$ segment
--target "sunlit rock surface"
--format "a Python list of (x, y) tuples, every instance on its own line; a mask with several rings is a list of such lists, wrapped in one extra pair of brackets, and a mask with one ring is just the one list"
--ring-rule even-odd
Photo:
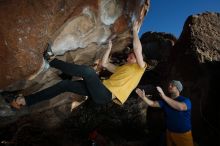
[[(43, 53), (50, 42), (53, 51), (58, 58), (65, 61), (80, 64), (93, 65), (94, 62), (101, 58), (106, 47), (107, 40), (113, 37), (113, 48), (112, 52), (119, 52), (132, 42), (132, 23), (137, 19), (141, 24), (149, 8), (149, 0), (127, 1), (107, 0), (83, 1), (49, 0), (32, 1), (24, 0), (18, 1), (2, 0), (0, 3), (0, 35), (2, 39), (0, 41), (0, 58), (2, 61), (0, 64), (0, 89), (3, 91), (14, 91), (21, 90), (20, 92), (27, 95), (43, 89), (52, 85), (60, 81), (60, 71), (53, 68), (48, 68), (47, 63), (43, 59)], [(121, 107), (113, 103), (102, 107), (98, 107), (89, 101), (82, 104), (81, 107), (70, 111), (72, 101), (76, 99), (82, 101), (86, 101), (81, 97), (75, 94), (65, 93), (50, 100), (35, 105), (29, 108), (25, 108), (19, 111), (13, 111), (0, 94), (0, 117), (0, 127), (8, 130), (0, 132), (0, 137), (4, 137), (7, 140), (14, 142), (12, 139), (20, 141), (20, 144), (25, 144), (24, 138), (20, 137), (29, 135), (24, 134), (25, 130), (30, 128), (36, 129), (32, 125), (38, 122), (37, 129), (44, 129), (60, 127), (74, 123), (72, 127), (79, 129), (86, 129), (97, 126), (97, 124), (105, 124), (105, 121), (112, 121), (112, 127), (120, 127), (125, 124), (128, 126), (133, 124), (143, 126), (146, 121), (146, 107), (143, 102), (134, 98), (129, 100), (125, 106)], [(7, 127), (11, 124), (18, 123), (10, 133)], [(18, 129), (21, 133), (13, 135)], [(97, 114), (101, 114), (100, 118)]]
[[(83, 1), (63, 0), (40, 0), (36, 1), (22, 0), (17, 1), (9, 0), (0, 0), (0, 7), (0, 59), (2, 60), (0, 64), (0, 89), (11, 91), (22, 89), (32, 86), (33, 82), (37, 82), (40, 80), (35, 80), (42, 71), (38, 71), (43, 68), (43, 54), (49, 42), (52, 46), (52, 49), (56, 55), (62, 55), (66, 52), (71, 50), (71, 52), (65, 54), (64, 60), (77, 63), (82, 63), (81, 60), (85, 64), (92, 64), (95, 59), (100, 58), (105, 47), (102, 43), (106, 43), (107, 39), (114, 35), (113, 51), (118, 51), (124, 49), (131, 41), (131, 29), (132, 23), (136, 20), (142, 22), (144, 16), (148, 10), (149, 6), (149, 0), (143, 0), (132, 1), (124, 0), (121, 1), (117, 0), (95, 0), (91, 1), (87, 0)], [(87, 51), (93, 53), (82, 53)], [(72, 50), (77, 50), (77, 52), (73, 52)]]
[(185, 45), (187, 45), (188, 49), (186, 50), (188, 54), (193, 53), (195, 53), (197, 60), (201, 63), (216, 61), (220, 61), (219, 51), (220, 53), (220, 47), (219, 49), (220, 43), (220, 14), (218, 13), (202, 13), (204, 14), (193, 15), (189, 17), (186, 21), (184, 26), (184, 30), (180, 37), (180, 41), (184, 41)]

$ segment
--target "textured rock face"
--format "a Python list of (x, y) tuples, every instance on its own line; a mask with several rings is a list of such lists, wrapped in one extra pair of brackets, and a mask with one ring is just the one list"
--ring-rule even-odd
[(183, 94), (191, 98), (192, 104), (192, 116), (193, 134), (196, 141), (201, 145), (219, 145), (219, 126), (220, 120), (219, 107), (217, 102), (219, 97), (218, 92), (220, 90), (220, 86), (217, 85), (220, 81), (219, 75), (220, 73), (220, 61), (219, 57), (220, 53), (219, 51), (220, 45), (220, 13), (204, 13), (203, 14), (190, 16), (185, 23), (183, 31), (173, 50), (171, 55), (170, 62), (171, 68), (169, 73), (170, 75), (170, 79), (177, 79), (182, 80), (185, 87)]
[(219, 61), (220, 59), (219, 53), (220, 49), (219, 50), (220, 40), (220, 18), (219, 13), (203, 13), (205, 14), (198, 15), (194, 15), (188, 18), (184, 27), (184, 31), (181, 35), (180, 40), (183, 39), (184, 43), (187, 43), (184, 45), (188, 45), (188, 49), (186, 53), (194, 53), (197, 57), (198, 61), (202, 63), (213, 61)]
[[(2, 61), (0, 64), (0, 89), (7, 90), (14, 90), (23, 89), (31, 86), (32, 81), (29, 81), (37, 77), (40, 69), (44, 68), (43, 59), (43, 53), (49, 41), (52, 45), (52, 49), (56, 55), (61, 55), (70, 50), (75, 50), (82, 47), (81, 51), (66, 53), (63, 59), (71, 62), (82, 63), (80, 60), (84, 60), (84, 63), (91, 64), (95, 59), (99, 58), (103, 49), (103, 43), (105, 43), (107, 39), (113, 35), (116, 37), (113, 43), (114, 52), (121, 50), (130, 43), (131, 35), (130, 29), (133, 21), (137, 19), (141, 22), (149, 7), (149, 0), (128, 1), (126, 0), (121, 1), (117, 0), (111, 0), (91, 1), (53, 0), (46, 1), (46, 0), (33, 1), (25, 0), (18, 1), (6, 0), (2, 0), (0, 3), (0, 52), (0, 57)], [(90, 54), (85, 57), (84, 49), (88, 51), (93, 48), (92, 54)]]
[[(30, 0), (12, 1), (1, 0), (0, 3), (0, 48), (0, 58), (5, 61), (0, 63), (0, 89), (10, 91), (22, 89), (24, 95), (29, 94), (41, 89), (52, 85), (60, 80), (58, 70), (51, 68), (45, 70), (46, 63), (43, 61), (43, 53), (47, 46), (48, 41), (51, 45), (52, 49), (59, 59), (74, 63), (91, 65), (95, 61), (100, 58), (105, 50), (107, 38), (108, 39), (114, 36), (113, 45), (113, 52), (117, 52), (123, 50), (127, 45), (131, 43), (131, 27), (133, 22), (137, 19), (141, 23), (149, 7), (149, 0), (130, 1), (124, 0), (96, 0), (92, 1), (52, 0), (28, 1)], [(1, 128), (0, 137), (13, 143), (24, 145), (39, 144), (51, 145), (51, 142), (57, 144), (64, 140), (63, 145), (68, 145), (67, 142), (71, 142), (70, 146), (78, 142), (72, 142), (73, 137), (69, 138), (70, 134), (79, 133), (77, 134), (89, 133), (84, 131), (80, 131), (94, 128), (99, 125), (111, 130), (125, 126), (136, 125), (133, 127), (138, 127), (142, 128), (146, 122), (146, 108), (142, 101), (135, 98), (129, 99), (125, 105), (121, 107), (113, 103), (105, 106), (99, 107), (86, 101), (81, 107), (76, 109), (72, 113), (70, 110), (72, 99), (67, 97), (78, 97), (76, 94), (65, 93), (49, 101), (43, 102), (32, 107), (18, 111), (12, 111), (0, 95), (0, 126)], [(40, 137), (37, 136), (25, 137), (34, 133), (42, 133), (44, 128), (48, 132), (49, 128), (52, 128), (53, 133), (66, 133), (61, 135), (64, 139), (60, 140), (60, 135), (56, 137), (49, 133), (53, 140), (49, 140), (43, 133)], [(10, 123), (18, 123), (11, 129), (6, 126), (14, 125)], [(62, 128), (57, 132), (56, 127)], [(74, 135), (80, 139), (82, 140), (79, 135)], [(41, 140), (36, 143), (36, 138)]]

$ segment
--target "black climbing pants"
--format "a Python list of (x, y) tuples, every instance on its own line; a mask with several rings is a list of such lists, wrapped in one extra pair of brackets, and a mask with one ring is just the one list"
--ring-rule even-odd
[(60, 70), (64, 73), (68, 75), (80, 77), (84, 78), (82, 79), (84, 80), (75, 81), (67, 80), (63, 80), (56, 84), (48, 88), (25, 97), (26, 102), (27, 106), (28, 106), (32, 105), (41, 101), (50, 99), (64, 92), (71, 92), (85, 96), (88, 96), (92, 98), (95, 103), (100, 104), (105, 104), (111, 101), (112, 99), (112, 94), (103, 84), (100, 80), (94, 69), (93, 69), (88, 66), (69, 63), (56, 59), (55, 59), (50, 62), (50, 66), (56, 68)]

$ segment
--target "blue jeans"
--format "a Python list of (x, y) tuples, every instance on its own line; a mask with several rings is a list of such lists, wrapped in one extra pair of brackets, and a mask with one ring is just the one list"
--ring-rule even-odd
[(56, 68), (60, 70), (64, 73), (73, 76), (81, 77), (84, 79), (79, 81), (64, 80), (50, 87), (38, 92), (25, 97), (26, 102), (27, 106), (28, 106), (32, 105), (41, 101), (50, 99), (64, 92), (72, 92), (80, 95), (87, 96), (91, 97), (95, 103), (100, 104), (105, 104), (111, 101), (112, 99), (112, 94), (103, 84), (94, 70), (88, 66), (69, 63), (56, 59), (55, 59), (50, 62), (50, 66)]

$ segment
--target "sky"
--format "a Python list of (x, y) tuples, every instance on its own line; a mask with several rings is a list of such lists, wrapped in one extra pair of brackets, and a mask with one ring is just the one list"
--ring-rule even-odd
[(139, 35), (140, 36), (145, 32), (149, 31), (170, 33), (174, 35), (178, 38), (180, 35), (182, 31), (183, 26), (187, 17), (193, 14), (197, 14), (208, 11), (212, 12), (216, 12), (220, 13), (220, 0), (151, 0), (150, 3), (151, 3), (150, 8), (147, 14), (144, 19), (144, 21), (142, 25), (140, 30)]

